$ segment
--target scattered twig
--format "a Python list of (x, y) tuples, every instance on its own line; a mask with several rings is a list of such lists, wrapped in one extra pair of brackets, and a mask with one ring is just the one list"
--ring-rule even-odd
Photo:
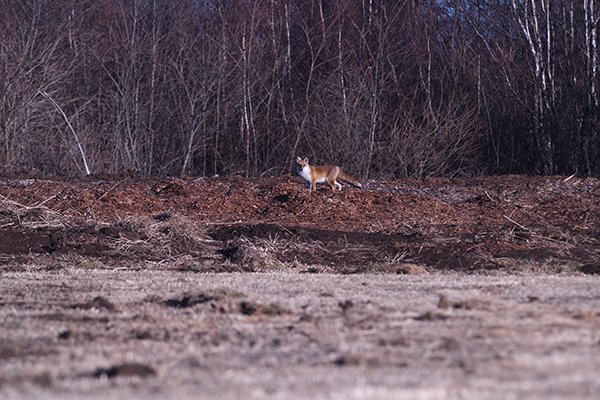
[(4, 202), (14, 206), (26, 209), (30, 208), (29, 207), (12, 200), (11, 200), (4, 196), (0, 194), (0, 197)]
[(28, 211), (35, 210), (37, 210), (52, 211), (47, 207), (43, 205), (46, 203), (57, 196), (55, 195), (51, 196), (44, 200), (36, 204), (29, 206), (20, 203), (13, 200), (11, 200), (6, 197), (2, 195), (0, 195), (0, 199), (2, 199), (4, 203), (7, 203), (15, 207)]
[(575, 174), (577, 173), (573, 173), (572, 175), (564, 179), (563, 182), (566, 182), (570, 180), (577, 175)]
[(530, 229), (527, 228), (521, 224), (515, 221), (509, 217), (505, 215), (503, 215), (503, 217), (515, 225), (525, 230), (529, 231)]
[[(52, 195), (46, 199), (30, 207), (33, 208), (41, 208), (44, 204), (53, 199), (57, 196), (56, 195)], [(45, 206), (44, 208), (46, 208)]]
[(405, 258), (409, 253), (409, 251), (405, 250), (401, 251), (398, 251), (394, 257), (389, 262), (390, 264), (394, 264), (405, 259)]

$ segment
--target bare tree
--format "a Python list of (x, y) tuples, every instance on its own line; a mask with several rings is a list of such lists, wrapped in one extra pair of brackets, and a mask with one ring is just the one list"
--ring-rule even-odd
[(143, 175), (199, 174), (242, 174), (247, 176), (291, 172), (295, 157), (303, 154), (319, 161), (345, 164), (355, 174), (372, 177), (474, 174), (481, 170), (496, 173), (573, 173), (600, 175), (600, 109), (598, 89), (598, 23), (600, 12), (597, 0), (509, 0), (433, 0), (411, 1), (373, 0), (225, 1), (109, 0), (68, 2), (3, 0), (0, 21), (0, 160), (4, 172), (36, 170), (49, 174), (135, 171)]

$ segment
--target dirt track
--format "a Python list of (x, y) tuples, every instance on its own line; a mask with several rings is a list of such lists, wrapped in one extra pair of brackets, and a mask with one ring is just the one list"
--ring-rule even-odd
[(332, 193), (324, 189), (312, 196), (297, 178), (142, 179), (131, 177), (77, 180), (5, 180), (0, 187), (0, 397), (139, 398), (241, 398), (474, 398), (593, 398), (600, 390), (600, 277), (600, 182), (594, 179), (536, 178), (512, 176), (482, 179), (368, 182), (365, 189)]

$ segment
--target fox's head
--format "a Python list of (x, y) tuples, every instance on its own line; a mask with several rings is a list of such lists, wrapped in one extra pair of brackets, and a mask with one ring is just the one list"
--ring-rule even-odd
[(297, 164), (302, 168), (309, 165), (309, 159), (307, 158), (301, 159), (303, 158), (297, 157)]
[(308, 159), (309, 158), (305, 158), (303, 159), (299, 157), (298, 156), (296, 162), (297, 162), (296, 166), (295, 171), (297, 175), (302, 175), (302, 172), (305, 167), (309, 166)]

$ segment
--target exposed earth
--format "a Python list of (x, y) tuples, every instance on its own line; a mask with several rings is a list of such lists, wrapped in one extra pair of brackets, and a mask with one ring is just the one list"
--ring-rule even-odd
[(141, 178), (133, 176), (96, 176), (83, 179), (0, 179), (0, 398), (215, 398), (476, 398), (594, 398), (600, 391), (600, 235), (600, 180), (588, 178), (506, 176), (470, 179), (438, 179), (365, 182), (364, 190), (348, 188), (336, 193), (323, 186), (312, 196), (300, 178)]

